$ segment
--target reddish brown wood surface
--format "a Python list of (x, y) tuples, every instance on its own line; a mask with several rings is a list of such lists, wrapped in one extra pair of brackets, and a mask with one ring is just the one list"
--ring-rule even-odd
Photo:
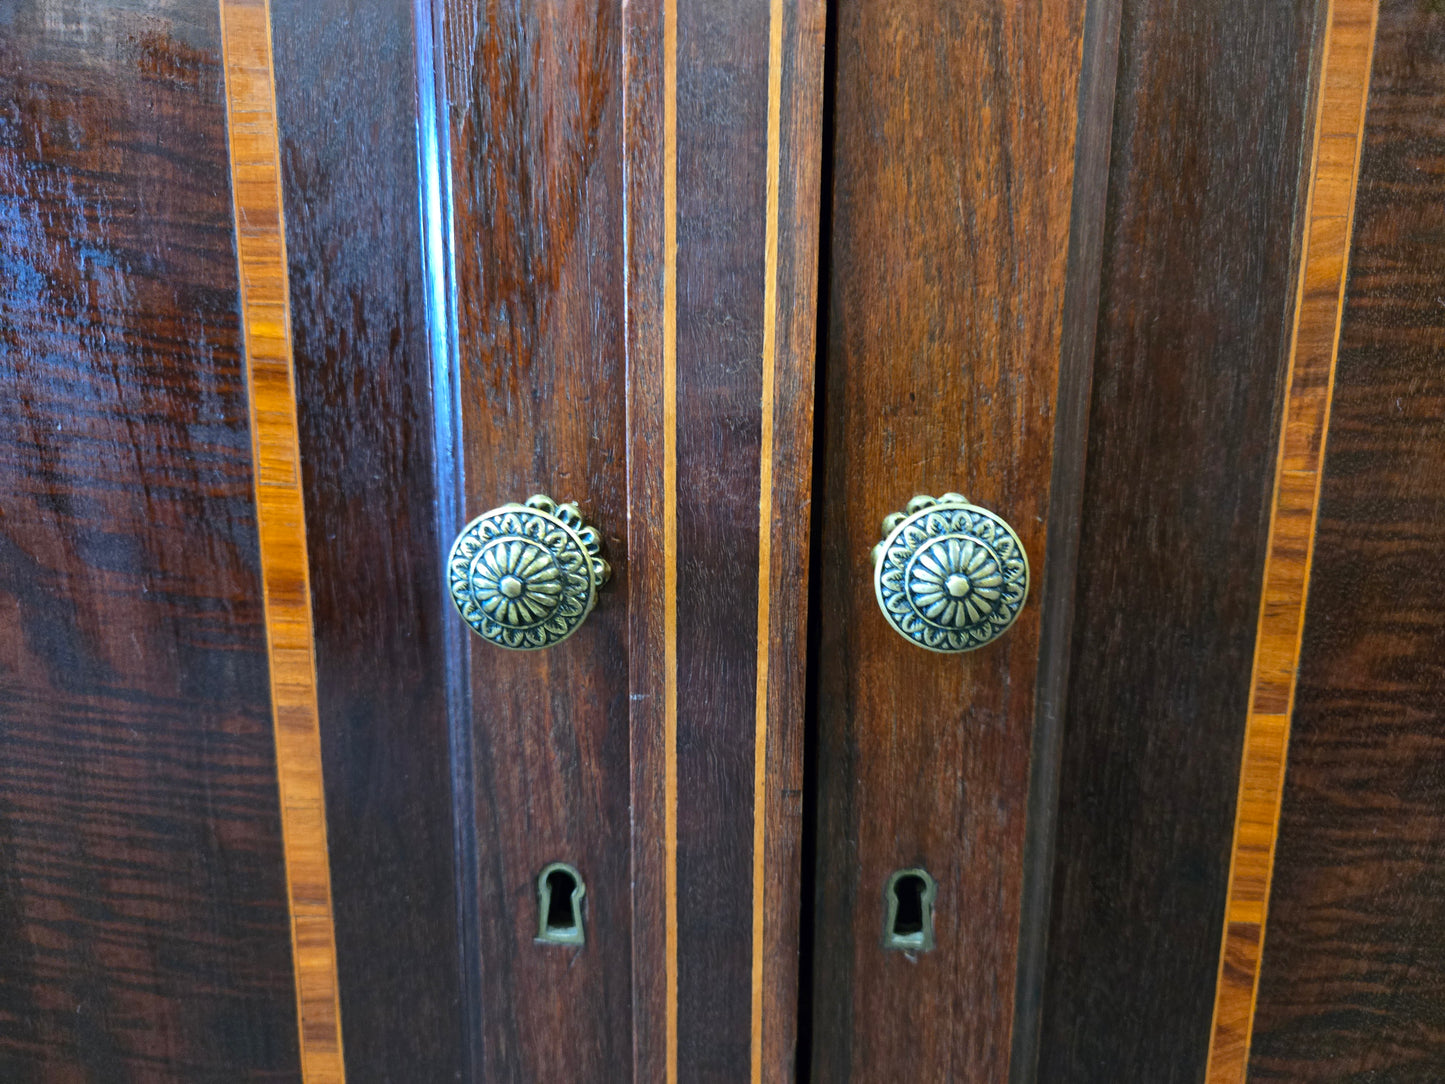
[(632, 825), (633, 1081), (676, 1080), (675, 967), (675, 921), (669, 929), (675, 895), (674, 838), (667, 806), (675, 785), (669, 778), (668, 761), (676, 713), (668, 692), (674, 655), (668, 644), (670, 592), (666, 508), (672, 501), (664, 459), (669, 412), (664, 404), (668, 369), (675, 366), (675, 262), (663, 254), (675, 251), (675, 167), (667, 165), (676, 145), (673, 111), (666, 98), (675, 80), (675, 28), (662, 3), (629, 5), (623, 17), (625, 239), (630, 287), (626, 300), (628, 465), (628, 627)]
[(86, 8), (48, 2), (9, 7), (0, 30), (0, 421), (0, 1017), (0, 1079), (18, 1084), (43, 1081), (297, 1081), (300, 1075), (240, 333), (217, 6), (213, 3), (175, 2)]
[(445, 551), (435, 516), (433, 425), (417, 157), (417, 49), (408, 1), (357, 3), (272, 2), (274, 56), (303, 472), (337, 950), (349, 1081), (452, 1080), (465, 1066), (453, 848), (445, 622), (454, 618), (438, 580), (438, 555)]
[[(624, 35), (627, 78), (628, 346), (630, 529), (635, 881), (637, 1080), (790, 1079), (795, 1059), (803, 649), (811, 428), (822, 9), (814, 3), (737, 6), (664, 3), (628, 9)], [(759, 607), (760, 584), (769, 591), (768, 607)]]
[[(810, 252), (816, 242), (817, 101), (821, 88), (821, 9), (816, 3), (730, 5), (686, 3), (677, 10), (677, 259), (676, 326), (677, 807), (678, 1079), (742, 1080), (763, 1072), (753, 1055), (754, 1027), (778, 1030), (766, 1076), (781, 1080), (789, 1070), (796, 958), (797, 875), (804, 598), (807, 534), (805, 503), (810, 473), (814, 273)], [(770, 735), (775, 763), (763, 782), (774, 791), (758, 806), (756, 756), (768, 757)], [(771, 1005), (766, 1019), (753, 1013), (766, 967)], [(788, 145), (769, 146), (772, 110), (788, 131)], [(759, 922), (773, 952), (756, 956), (753, 941)], [(754, 848), (775, 848), (758, 877)], [(776, 605), (759, 613), (759, 589), (767, 589)], [(771, 830), (757, 835), (755, 817), (772, 814)], [(759, 689), (760, 642), (770, 666)], [(775, 186), (770, 252), (769, 183)]]
[(759, 438), (763, 395), (764, 237), (767, 161), (768, 22), (765, 6), (686, 3), (677, 7), (676, 165), (677, 215), (675, 436), (676, 574), (676, 826), (677, 1045), (679, 1079), (743, 1080), (748, 1072), (751, 1027), (752, 825), (759, 533), (756, 529), (762, 465), (753, 448)]
[[(813, 1076), (820, 1080), (947, 1079), (1002, 1082), (1008, 1075), (1041, 593), (1048, 589), (1044, 547), (1071, 200), (1084, 5), (899, 5), (860, 0), (839, 4), (827, 334), (818, 718), (819, 826), (813, 1032)], [(1017, 527), (1035, 567), (1032, 595), (1016, 626), (1000, 641), (970, 655), (940, 656), (909, 644), (886, 625), (874, 597), (869, 556), (882, 518), (918, 494), (952, 490), (995, 510)], [(882, 948), (884, 886), (892, 870), (925, 867), (938, 880), (937, 949), (916, 958)]]
[(1223, 934), (1206, 1079), (1211, 1084), (1237, 1084), (1245, 1078), (1283, 784), (1286, 752), (1305, 610), (1305, 593), (1313, 551), (1325, 432), (1329, 413), (1361, 136), (1375, 26), (1375, 0), (1331, 0), (1316, 87), (1317, 113), (1297, 287), (1297, 304), (1282, 416), (1267, 553), (1262, 585)]
[(1038, 1081), (1109, 1084), (1123, 1080), (1196, 1084), (1205, 1071), (1274, 467), (1280, 391), (1293, 312), (1298, 207), (1303, 198), (1319, 4), (1247, 4), (1122, 5), (1078, 565), (1061, 766), (1054, 884), (1039, 1044)]
[(755, 785), (761, 771), (765, 794), (754, 796), (754, 816), (764, 819), (761, 833), (755, 824), (753, 894), (754, 922), (752, 1080), (793, 1080), (799, 1057), (800, 920), (807, 902), (802, 894), (804, 730), (810, 534), (813, 486), (813, 450), (820, 226), (823, 88), (826, 10), (822, 2), (771, 4), (770, 103), (769, 174), (776, 196), (768, 210), (775, 236), (763, 270), (773, 281), (774, 340), (762, 363), (773, 367), (771, 458), (764, 460), (764, 478), (771, 495), (757, 525), (768, 541), (768, 560), (757, 589), (769, 597), (769, 620), (758, 637), (758, 648), (768, 655), (767, 673), (754, 712), (766, 715), (766, 734), (757, 744), (763, 763), (754, 765)]
[[(461, 520), (538, 492), (577, 502), (600, 533), (615, 576), (582, 628), (566, 642), (541, 652), (506, 652), (467, 634), (463, 658), (469, 702), (454, 724), (469, 728), (471, 809), (461, 829), (474, 834), (475, 880), (461, 889), (473, 898), (477, 945), (479, 1037), (475, 1071), (487, 1080), (626, 1079), (632, 1065), (627, 661), (625, 628), (627, 495), (623, 331), (621, 56), (619, 6), (454, 3), (439, 6), (435, 61), (448, 108), (440, 116), (441, 138), (449, 141), (453, 273), (456, 291), (457, 403), (439, 403), (459, 424)], [(535, 877), (553, 860), (575, 865), (586, 882), (587, 944), (579, 949), (537, 943)]]
[(1442, 705), (1445, 701), (1445, 334), (1445, 260), (1440, 243), (1445, 175), (1445, 17), (1428, 5), (1388, 2), (1381, 5), (1322, 491), (1249, 1072), (1249, 1080), (1426, 1082), (1445, 1074), (1445, 1020), (1439, 1006), (1445, 979), (1445, 783)]
[[(327, 14), (278, 5), (278, 78), (305, 464), (317, 609), (318, 658), (343, 993), (352, 1080), (403, 1077), (413, 1055), (440, 1074), (487, 1079), (617, 1079), (786, 1077), (794, 1060), (801, 699), (822, 12), (780, 4), (722, 16), (699, 7), (620, 10), (445, 3), (425, 11), (413, 30), (387, 5), (369, 6), (341, 42)], [(439, 600), (441, 558), (460, 524), (484, 509), (542, 490), (578, 501), (601, 530), (615, 577), (579, 634), (548, 652), (510, 655), (472, 638)], [(587, 882), (587, 943), (580, 951), (536, 944), (535, 874), (559, 858), (577, 865)], [(422, 198), (434, 180), (445, 202), (413, 224), (412, 159), (395, 131), (404, 100), (391, 34), (414, 32), (421, 115)], [(664, 474), (663, 432), (675, 450), (667, 492), (672, 523), (693, 523), (688, 546), (628, 548), (663, 521), (641, 479)], [(697, 342), (685, 360), (663, 358), (661, 312)], [(674, 659), (672, 745), (658, 728), (666, 667), (653, 653)], [(759, 583), (767, 587), (769, 636), (736, 636), (760, 612)], [(688, 261), (692, 293), (664, 290), (664, 276)], [(364, 97), (334, 133), (329, 103)], [(674, 621), (663, 620), (665, 565), (671, 564)], [(716, 95), (734, 94), (739, 115), (704, 107)], [(642, 238), (683, 236), (667, 258)], [(764, 417), (771, 411), (772, 453), (764, 469)], [(361, 83), (380, 65), (380, 93), (362, 92)], [(670, 823), (676, 846), (670, 874), (663, 844)], [(676, 703), (713, 688), (719, 703)], [(665, 778), (687, 783), (666, 806)], [(388, 994), (392, 974), (417, 997)], [(672, 409), (649, 416), (670, 386)], [(714, 324), (750, 329), (717, 339)], [(755, 792), (759, 749), (766, 792)]]

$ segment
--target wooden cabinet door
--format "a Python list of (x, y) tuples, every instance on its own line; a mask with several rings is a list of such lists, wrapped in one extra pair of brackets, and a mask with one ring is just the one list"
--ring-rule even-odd
[[(741, 1079), (785, 1074), (795, 1048), (802, 700), (823, 22), (817, 5), (396, 5), (390, 26), (338, 32), (351, 5), (275, 2), (272, 10), (302, 455), (307, 474), (322, 750), (326, 767), (341, 1004), (353, 1076), (477, 1080)], [(472, 517), (537, 493), (575, 502), (600, 535), (612, 578), (576, 635), (541, 651), (504, 651), (471, 634), (446, 596), (445, 554)], [(538, 876), (559, 861), (581, 875), (583, 945), (544, 943)], [(387, 133), (383, 155), (363, 161), (376, 132)], [(393, 995), (399, 977), (417, 999)]]
[[(0, 1078), (12, 1080), (728, 1080), (790, 1074), (796, 1051), (804, 668), (824, 20), (821, 5), (337, 3), (243, 0), (37, 1), (0, 7), (0, 256), (4, 273), (4, 725), (0, 732), (0, 925), (5, 963)], [(508, 653), (471, 636), (448, 600), (448, 549), (475, 514), (541, 492), (580, 502), (613, 573), (584, 626), (554, 650)], [(550, 943), (539, 881), (556, 862), (575, 872), (570, 943)]]
[[(1440, 14), (1413, 4), (935, 4), (836, 4), (827, 261), (823, 271), (816, 681), (816, 855), (807, 1003), (812, 1079), (1047, 1082), (1440, 1079), (1445, 1070), (1434, 984), (1440, 964), (1439, 824), (1445, 805), (1434, 753), (1441, 704), (1440, 425), (1436, 256), (1425, 248), (1438, 229)], [(1028, 554), (1033, 583), (1018, 621), (997, 641), (956, 656), (931, 653), (888, 627), (869, 551), (913, 497), (954, 492), (1010, 521)], [(909, 612), (953, 613), (937, 587)]]
[[(0, 1009), (0, 1077), (11, 1080), (734, 1080), (791, 1073), (797, 1032), (802, 736), (824, 26), (822, 4), (526, 4), (157, 0), (88, 6), (42, 0), (0, 9), (6, 340), (3, 804), (5, 1001)], [(473, 636), (448, 597), (452, 541), (476, 515), (539, 493), (579, 503), (612, 574), (576, 634), (542, 651), (507, 651)], [(541, 893), (558, 863), (572, 879), (556, 916)]]

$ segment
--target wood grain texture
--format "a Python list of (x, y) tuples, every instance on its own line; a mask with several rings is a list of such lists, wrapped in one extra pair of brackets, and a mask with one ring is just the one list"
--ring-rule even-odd
[(445, 312), (429, 292), (423, 271), (418, 139), (428, 128), (418, 124), (418, 88), (431, 89), (430, 43), (414, 24), (411, 0), (280, 0), (271, 6), (299, 430), (315, 632), (315, 650), (342, 1014), (347, 1023), (346, 1062), (350, 1082), (469, 1080), (453, 819), (449, 700), (449, 623), (457, 621), (441, 581), (440, 561), (456, 528), (456, 512), (437, 502), (442, 462), (436, 444), (428, 321), (444, 326)]
[(0, 1028), (0, 1078), (11, 1084), (47, 1081), (166, 1082), (296, 1081), (300, 1079), (281, 829), (277, 793), (226, 144), (225, 102), (217, 8), (210, 0), (91, 6), (52, 2), (9, 4), (0, 20), (0, 554)]
[(1254, 655), (1211, 1038), (1206, 1075), (1209, 1084), (1243, 1082), (1246, 1069), (1280, 807), (1318, 505), (1320, 474), (1333, 382), (1361, 136), (1377, 12), (1375, 0), (1332, 0), (1328, 8), (1317, 94), (1318, 106), (1290, 355)]
[(1249, 1080), (1426, 1082), (1445, 1073), (1445, 1021), (1439, 1006), (1445, 969), (1445, 787), (1442, 706), (1445, 701), (1445, 370), (1445, 258), (1440, 245), (1445, 171), (1445, 18), (1434, 5), (1388, 2), (1380, 7), (1355, 217), (1309, 591), (1249, 1069)]
[[(805, 584), (812, 419), (812, 379), (823, 14), (821, 4), (757, 4), (729, 8), (697, 4), (634, 5), (626, 12), (629, 452), (634, 815), (636, 1080), (790, 1080), (795, 1060)], [(769, 409), (773, 447), (764, 462)]]
[(798, 1040), (804, 740), (808, 604), (820, 227), (823, 77), (826, 7), (820, 2), (773, 2), (770, 12), (770, 109), (777, 114), (776, 140), (770, 140), (769, 173), (777, 204), (768, 211), (776, 235), (772, 265), (763, 272), (773, 292), (764, 309), (774, 313), (771, 384), (772, 440), (761, 449), (764, 476), (770, 494), (760, 512), (760, 537), (768, 536), (766, 569), (760, 568), (759, 595), (768, 599), (768, 621), (758, 623), (758, 647), (767, 654), (766, 679), (758, 688), (755, 782), (765, 793), (754, 796), (755, 837), (752, 1081), (785, 1081), (795, 1079)]
[(666, 96), (675, 76), (674, 12), (661, 3), (627, 5), (622, 12), (625, 245), (627, 282), (625, 314), (629, 587), (627, 630), (632, 821), (631, 840), (633, 997), (632, 1001), (633, 1081), (676, 1081), (675, 980), (675, 882), (675, 804), (668, 760), (675, 762), (675, 656), (668, 640), (672, 599), (667, 521), (675, 498), (675, 481), (665, 469), (671, 424), (669, 370), (675, 370), (675, 133)]
[(1244, 6), (1221, 3), (1122, 6), (1113, 129), (1068, 687), (1038, 1077), (1048, 1082), (1197, 1082), (1205, 1070), (1273, 472), (1276, 427), (1293, 310), (1297, 213), (1307, 169), (1318, 5), (1299, 3)]
[(344, 1071), (313, 644), (311, 601), (290, 330), (289, 302), (268, 0), (220, 0), (222, 45), (248, 403), (275, 746), (291, 924), (302, 1072), (305, 1084), (343, 1084)]
[(753, 780), (756, 714), (760, 461), (756, 452), (762, 413), (769, 30), (768, 6), (680, 3), (677, 8), (677, 243), (675, 431), (676, 437), (676, 795), (677, 841), (676, 869), (678, 1080), (743, 1080), (749, 1076), (751, 1035)]
[[(1008, 1075), (1041, 592), (1049, 590), (1044, 549), (1069, 232), (1084, 5), (898, 4), (845, 0), (838, 7), (826, 381), (818, 712), (819, 822), (812, 1073), (819, 1080), (947, 1079), (1002, 1082)], [(1014, 628), (998, 643), (966, 656), (940, 656), (918, 649), (888, 629), (874, 599), (869, 555), (883, 518), (915, 495), (956, 490), (1003, 515), (1019, 532), (1037, 571), (1033, 593)], [(916, 958), (882, 949), (884, 887), (892, 870), (925, 867), (938, 880), (937, 949)]]
[[(794, 267), (786, 285), (779, 280), (781, 247), (808, 246), (816, 236), (816, 204), (798, 204), (794, 173), (816, 154), (816, 109), (784, 153), (781, 132), (799, 122), (798, 99), (816, 98), (821, 84), (780, 65), (801, 50), (795, 13), (803, 13), (801, 48), (820, 51), (819, 4), (683, 4), (677, 10), (676, 558), (678, 1079), (690, 1080), (762, 1079), (763, 1020), (752, 1012), (765, 996), (762, 961), (754, 956), (755, 937), (767, 938), (770, 918), (791, 925), (794, 903), (758, 901), (776, 875), (779, 888), (796, 881), (798, 798), (778, 806), (785, 819), (757, 833), (756, 816), (768, 817), (771, 789), (800, 791), (797, 757), (767, 764), (768, 732), (789, 752), (789, 730), (801, 726), (802, 598), (778, 596), (778, 637), (760, 626), (759, 588), (772, 583), (774, 552), (797, 585), (807, 548), (806, 518), (801, 513), (811, 465), (811, 341), (805, 337), (767, 343), (768, 322), (790, 315), (777, 293), (784, 286), (804, 328), (812, 313), (811, 267)], [(791, 182), (774, 197), (803, 222), (775, 239), (774, 261), (768, 261), (768, 176)], [(797, 950), (794, 933), (781, 941), (782, 953), (766, 978), (791, 985)], [(771, 836), (786, 844), (771, 855), (777, 874), (756, 877), (754, 848)], [(766, 1023), (792, 1032), (792, 999), (784, 994)], [(778, 1080), (791, 1069), (785, 1040), (765, 1076)], [(770, 416), (788, 427), (767, 446), (764, 422)], [(773, 683), (780, 686), (782, 714), (770, 720)], [(769, 147), (769, 110), (777, 110), (778, 143)], [(767, 658), (767, 675), (759, 674), (760, 646)], [(789, 398), (778, 396), (780, 375)]]
[(1009, 1078), (1012, 1084), (1032, 1084), (1036, 1079), (1054, 870), (1060, 769), (1070, 661), (1095, 343), (1098, 318), (1122, 4), (1119, 0), (1092, 0), (1086, 6), (1082, 47), (1068, 260), (1064, 288), (1055, 431), (1046, 542), (1046, 590), (1040, 601), (1040, 640), (1024, 859), (1013, 1040)]
[[(603, 537), (603, 553), (615, 571), (587, 622), (566, 642), (539, 652), (507, 652), (466, 634), (460, 659), (467, 701), (452, 723), (467, 731), (453, 746), (468, 758), (457, 799), (470, 802), (458, 830), (470, 836), (476, 867), (461, 870), (475, 921), (474, 1000), (465, 1010), (477, 1020), (473, 1073), (483, 1080), (624, 1080), (632, 1074), (629, 813), (625, 400), (623, 338), (621, 25), (617, 3), (548, 5), (448, 2), (436, 6), (434, 55), (440, 87), (438, 124), (449, 162), (447, 188), (458, 385), (437, 387), (435, 410), (456, 420), (459, 445), (455, 478), (464, 521), (501, 504), (544, 491), (560, 501), (576, 500)], [(535, 877), (553, 860), (575, 865), (586, 882), (586, 945), (578, 948), (537, 944)]]
[[(677, 234), (677, 9), (668, 52), (662, 7), (579, 6), (544, 10), (452, 3), (416, 9), (422, 192), (409, 189), (390, 39), (408, 33), (401, 13), (379, 3), (338, 12), (279, 4), (280, 82), (303, 441), (314, 549), (322, 712), (334, 843), (343, 997), (367, 1021), (350, 1047), (353, 1079), (387, 1079), (417, 1072), (413, 1052), (440, 1078), (650, 1080), (696, 1072), (697, 1058), (678, 1041), (677, 965), (688, 952), (725, 952), (746, 970), (723, 1004), (741, 1025), (725, 1041), (768, 1079), (784, 1077), (794, 1059), (803, 591), (770, 602), (767, 685), (740, 682), (737, 779), (754, 780), (759, 722), (766, 723), (762, 958), (755, 953), (753, 884), (756, 793), (707, 813), (748, 846), (735, 902), (746, 919), (742, 936), (672, 936), (672, 992), (667, 992), (667, 912), (677, 913), (676, 864), (666, 861), (667, 812), (677, 855), (677, 681), (659, 681), (680, 642), (662, 614), (683, 562), (675, 532), (684, 499), (706, 516), (717, 492), (752, 503), (751, 516), (729, 528), (759, 542), (762, 348), (740, 378), (708, 356), (722, 380), (752, 381), (754, 432), (739, 434), (718, 404), (699, 403), (704, 449), (723, 428), (730, 471), (754, 472), (751, 495), (726, 476), (677, 486), (677, 416), (664, 426), (661, 402), (677, 403), (677, 294), (671, 293), (671, 394), (661, 339), (678, 260), (662, 258), (661, 241)], [(805, 580), (822, 11), (785, 5), (778, 35), (773, 470), (770, 587), (782, 593)], [(580, 500), (603, 532), (615, 579), (581, 632), (556, 652), (509, 656), (472, 640), (429, 591), (452, 533), (478, 510), (543, 489)], [(588, 881), (588, 945), (579, 953), (535, 945), (534, 872), (551, 859), (573, 860)], [(757, 199), (738, 213), (739, 295), (757, 306), (744, 317), (762, 327), (767, 270), (765, 204)], [(723, 546), (694, 560), (695, 570), (734, 579), (745, 565)], [(731, 33), (768, 32), (772, 11), (760, 6), (708, 44), (726, 54)], [(671, 195), (660, 155), (668, 125), (660, 90), (673, 72)], [(767, 129), (736, 131), (757, 145), (756, 192), (765, 192)], [(672, 696), (673, 802), (667, 803), (666, 698)], [(675, 452), (669, 505), (659, 499), (667, 442)], [(693, 118), (692, 138), (704, 148), (715, 129), (713, 114)], [(447, 803), (456, 808), (456, 854), (447, 850)], [(390, 998), (398, 974), (419, 996)], [(418, 195), (429, 208), (416, 228), (408, 215)], [(709, 70), (695, 64), (681, 71), (701, 88)], [(738, 597), (757, 613), (757, 578)], [(710, 249), (697, 248), (694, 266), (709, 274)], [(419, 908), (398, 937), (384, 931)], [(455, 914), (442, 886), (456, 876)], [(736, 645), (756, 661), (758, 641)]]

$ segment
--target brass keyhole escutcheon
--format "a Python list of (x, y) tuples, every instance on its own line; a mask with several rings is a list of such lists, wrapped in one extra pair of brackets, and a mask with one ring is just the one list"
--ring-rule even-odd
[(875, 595), (886, 620), (901, 636), (926, 649), (943, 653), (961, 653), (982, 647), (1004, 633), (1018, 617), (1028, 594), (1029, 566), (1023, 544), (1011, 526), (995, 513), (970, 503), (963, 495), (950, 492), (938, 497), (916, 495), (902, 511), (883, 519), (883, 539), (873, 550)]
[(560, 504), (540, 493), (519, 504), (507, 504), (478, 516), (456, 537), (447, 561), (449, 594), (465, 622), (481, 637), (499, 646), (515, 650), (532, 650), (552, 646), (574, 633), (595, 606), (597, 593), (610, 577), (610, 566), (600, 555), (601, 537), (597, 529), (586, 524), (576, 503)]

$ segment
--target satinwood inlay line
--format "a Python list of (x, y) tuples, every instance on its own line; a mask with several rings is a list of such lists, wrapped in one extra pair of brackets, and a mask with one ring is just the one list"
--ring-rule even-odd
[(663, 178), (663, 438), (664, 698), (665, 1000), (665, 1059), (667, 1084), (676, 1084), (678, 1077), (677, 740), (677, 206), (677, 0), (666, 0), (664, 5)]
[(1327, 16), (1294, 325), (1249, 700), (1207, 1072), (1207, 1084), (1237, 1084), (1245, 1079), (1265, 935), (1266, 919), (1317, 516), (1324, 451), (1333, 386), (1366, 101), (1378, 13), (1376, 0), (1331, 0)]
[(302, 1078), (308, 1084), (345, 1084), (319, 729), (310, 589), (298, 444), (296, 389), (292, 349), (268, 0), (220, 0), (230, 157), (264, 601), (296, 989)]
[(772, 585), (773, 474), (778, 277), (783, 21), (782, 0), (771, 0), (769, 14), (767, 157), (765, 228), (760, 467), (756, 709), (754, 763), (750, 1078), (756, 1084), (763, 1080), (764, 976), (768, 718), (769, 714), (768, 671), (770, 648), (770, 605)]

